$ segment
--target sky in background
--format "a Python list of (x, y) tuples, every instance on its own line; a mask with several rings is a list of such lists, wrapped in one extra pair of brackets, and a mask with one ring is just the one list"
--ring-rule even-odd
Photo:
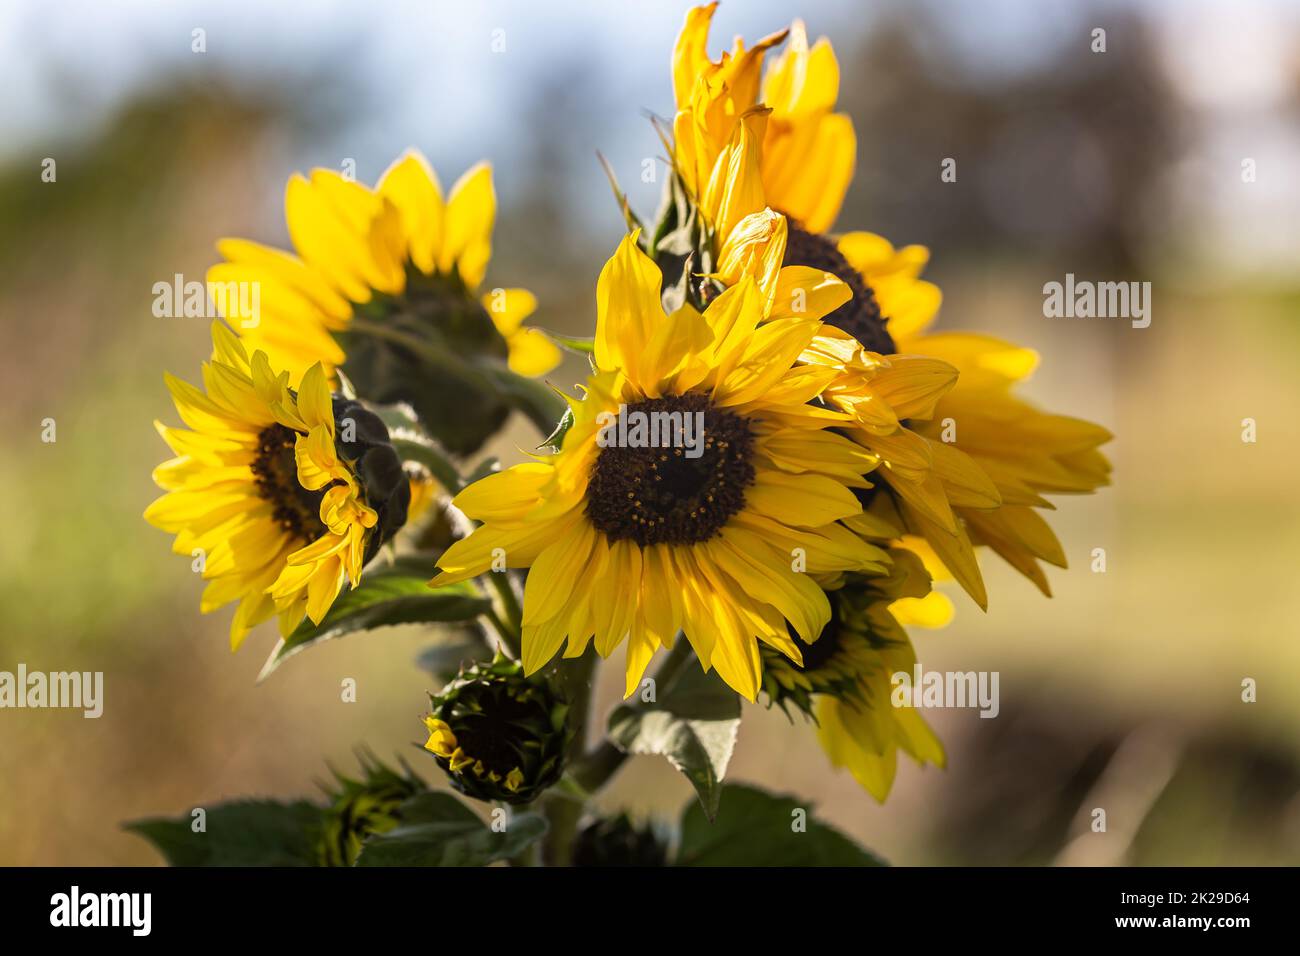
[[(448, 179), (483, 156), (495, 162), (502, 199), (508, 204), (536, 157), (517, 154), (516, 126), (528, 110), (582, 110), (585, 122), (576, 126), (556, 115), (557, 155), (592, 169), (589, 177), (557, 177), (557, 186), (596, 226), (615, 216), (594, 153), (606, 154), (637, 208), (650, 211), (661, 186), (641, 181), (642, 160), (662, 152), (643, 111), (671, 112), (667, 57), (686, 4), (657, 2), (401, 2), (268, 4), (257, 0), (166, 4), (137, 0), (108, 4), (78, 1), (58, 5), (9, 1), (0, 6), (0, 123), (6, 132), (0, 156), (91, 134), (126, 98), (161, 79), (193, 76), (253, 89), (299, 77), (298, 95), (327, 98), (336, 107), (323, 127), (274, 158), (284, 173), (265, 188), (276, 192), (292, 170), (356, 159), (358, 178), (373, 182), (390, 159), (410, 144), (421, 147)], [(1230, 243), (1215, 242), (1215, 265), (1235, 270), (1300, 265), (1300, 183), (1277, 173), (1300, 165), (1300, 129), (1280, 107), (1300, 91), (1299, 31), (1300, 1), (1212, 2), (1157, 0), (1089, 5), (1065, 0), (998, 0), (982, 3), (922, 2), (930, 27), (927, 54), (946, 63), (955, 82), (997, 85), (1050, 63), (1118, 10), (1140, 9), (1154, 26), (1163, 71), (1190, 108), (1198, 148), (1170, 171), (1171, 181), (1191, 206), (1184, 212), (1191, 228), (1232, 230)], [(794, 15), (804, 16), (811, 34), (861, 33), (889, 4), (736, 0), (721, 5), (712, 39), (716, 52), (737, 32), (755, 40)], [(1245, 208), (1222, 170), (1238, 166), (1244, 154), (1256, 158), (1260, 176)], [(193, 28), (205, 29), (207, 52), (201, 56), (189, 49)]]

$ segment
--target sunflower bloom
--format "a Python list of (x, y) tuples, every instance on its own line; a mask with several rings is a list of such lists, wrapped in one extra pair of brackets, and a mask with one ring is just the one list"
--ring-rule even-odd
[[(221, 239), (217, 248), (226, 260), (208, 270), (211, 287), (239, 288), (228, 283), (244, 283), (259, 290), (257, 315), (242, 301), (238, 310), (227, 305), (227, 318), (252, 349), (264, 351), (274, 366), (289, 371), (293, 384), (318, 361), (331, 379), (338, 368), (373, 402), (411, 401), (430, 425), (444, 417), (426, 409), (460, 404), (465, 415), (488, 402), (463, 402), (464, 388), (456, 382), (438, 392), (427, 370), (407, 368), (411, 348), (430, 347), (449, 355), (448, 371), (462, 355), (486, 355), (505, 359), (516, 374), (541, 375), (558, 365), (561, 352), (545, 335), (522, 324), (537, 307), (535, 296), (521, 288), (498, 288), (479, 293), (490, 258), (496, 201), (490, 166), (482, 162), (463, 174), (445, 200), (438, 178), (422, 155), (412, 149), (390, 166), (373, 189), (326, 169), (291, 177), (286, 190), (286, 219), (296, 255), (241, 239)], [(470, 438), (447, 441), (454, 451), (469, 451), (505, 417), (489, 408)]]
[[(214, 358), (203, 366), (204, 390), (169, 375), (165, 380), (186, 429), (155, 425), (176, 456), (154, 469), (154, 481), (167, 492), (147, 508), (144, 516), (151, 524), (175, 536), (173, 550), (180, 554), (202, 553), (205, 587), (200, 608), (205, 614), (235, 600), (239, 602), (230, 627), (231, 647), (237, 649), (251, 628), (277, 614), (281, 635), (288, 635), (307, 617), (319, 624), (344, 585), (358, 583), (363, 565), (404, 522), (410, 486), (378, 418), (330, 393), (323, 367), (315, 364), (304, 373), (297, 391), (289, 389), (289, 373), (274, 371), (264, 351), (250, 357), (239, 339), (219, 321), (212, 325)], [(336, 407), (349, 422), (348, 436), (337, 428)]]
[[(571, 400), (572, 420), (558, 453), (482, 479), (458, 494), (454, 504), (483, 525), (442, 555), (434, 587), (486, 572), (500, 556), (509, 567), (529, 567), (523, 612), (522, 657), (526, 672), (535, 672), (565, 646), (565, 657), (581, 655), (594, 638), (597, 653), (606, 657), (627, 638), (627, 693), (633, 693), (652, 655), (682, 630), (703, 666), (714, 669), (736, 691), (752, 701), (761, 685), (760, 642), (798, 662), (802, 655), (791, 634), (811, 645), (830, 619), (832, 608), (818, 580), (852, 571), (883, 572), (886, 554), (836, 522), (863, 512), (855, 491), (869, 488), (870, 455), (830, 429), (849, 421), (843, 412), (810, 404), (836, 372), (796, 362), (820, 328), (819, 315), (782, 317), (763, 323), (763, 297), (749, 276), (714, 300), (702, 314), (688, 304), (665, 316), (660, 298), (661, 272), (638, 248), (636, 233), (626, 238), (600, 275), (593, 374), (581, 399)], [(634, 412), (701, 423), (694, 450), (615, 440), (614, 424)]]
[(903, 624), (916, 622), (909, 614), (917, 603), (932, 596), (929, 576), (916, 554), (891, 548), (889, 574), (870, 577), (852, 575), (830, 595), (833, 616), (818, 642), (801, 648), (803, 659), (799, 664), (764, 649), (763, 693), (767, 702), (788, 709), (791, 705), (815, 718), (818, 740), (834, 766), (847, 768), (864, 789), (882, 803), (891, 789), (900, 750), (922, 764), (945, 765), (943, 746), (916, 709), (892, 706), (892, 675), (901, 671), (910, 675), (917, 659)]
[[(948, 363), (959, 372), (955, 384), (931, 407), (912, 416), (913, 427), (933, 444), (965, 454), (991, 482), (1000, 503), (991, 508), (967, 497), (952, 500), (962, 531), (957, 537), (935, 528), (931, 517), (913, 510), (906, 517), (972, 597), (984, 592), (977, 565), (968, 559), (964, 540), (989, 547), (1050, 597), (1051, 590), (1039, 561), (1065, 568), (1065, 553), (1051, 528), (1035, 509), (1054, 509), (1047, 494), (1087, 494), (1109, 484), (1110, 463), (1099, 448), (1113, 437), (1105, 428), (1085, 420), (1043, 411), (1014, 393), (1015, 387), (1032, 373), (1038, 362), (1037, 353), (988, 335), (964, 332), (928, 333), (942, 299), (937, 286), (918, 278), (928, 259), (928, 250), (916, 245), (896, 249), (882, 237), (860, 232), (843, 235), (836, 246), (875, 300), (898, 351), (930, 356)], [(951, 423), (953, 433), (945, 437), (945, 422)]]
[[(759, 282), (775, 313), (789, 308), (790, 269), (812, 270), (845, 282), (852, 294), (823, 316), (828, 329), (816, 338), (801, 360), (839, 370), (821, 400), (853, 417), (845, 432), (878, 459), (876, 474), (891, 494), (871, 514), (902, 529), (912, 547), (933, 556), (982, 608), (988, 603), (975, 548), (985, 544), (1050, 595), (1041, 561), (1065, 567), (1064, 551), (1038, 509), (1052, 507), (1045, 494), (1089, 493), (1108, 483), (1109, 464), (1098, 448), (1112, 437), (1104, 428), (1082, 420), (1043, 412), (1013, 393), (1038, 362), (1035, 354), (990, 336), (966, 333), (926, 334), (943, 298), (937, 286), (919, 277), (930, 255), (921, 245), (895, 249), (886, 239), (864, 232), (828, 236), (851, 176), (854, 150), (851, 121), (833, 111), (838, 91), (838, 66), (825, 38), (809, 49), (802, 23), (791, 26), (789, 45), (758, 86), (764, 54), (783, 39), (783, 33), (769, 36), (747, 51), (740, 40), (716, 63), (704, 51), (715, 4), (691, 10), (674, 54), (673, 81), (679, 110), (674, 125), (674, 165), (714, 232), (718, 261), (707, 278), (727, 288), (747, 274)], [(866, 517), (845, 523), (870, 532)], [(955, 436), (945, 432), (944, 422), (955, 424)]]
[[(834, 112), (839, 86), (839, 67), (829, 41), (822, 37), (810, 48), (804, 24), (797, 19), (788, 31), (775, 32), (747, 50), (739, 37), (731, 50), (714, 62), (707, 53), (708, 33), (717, 2), (690, 10), (673, 52), (673, 81), (677, 112), (674, 122), (674, 162), (692, 195), (702, 196), (720, 156), (725, 152), (735, 120), (762, 105), (770, 114), (759, 141), (761, 180), (767, 202), (809, 231), (829, 230), (841, 207), (855, 168), (856, 139), (849, 117)], [(763, 75), (764, 53), (789, 36), (788, 46)]]

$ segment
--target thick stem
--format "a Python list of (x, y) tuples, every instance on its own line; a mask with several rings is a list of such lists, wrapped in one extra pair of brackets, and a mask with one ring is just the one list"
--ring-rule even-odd
[[(571, 765), (578, 760), (585, 749), (592, 698), (596, 655), (590, 647), (581, 657), (558, 668), (558, 674), (569, 702), (568, 720), (573, 733), (566, 757)], [(572, 860), (574, 843), (585, 806), (584, 802), (568, 795), (553, 792), (544, 798), (543, 809), (548, 820), (549, 828), (543, 848), (543, 861), (550, 866), (568, 866)]]
[(488, 572), (485, 576), (491, 584), (497, 595), (497, 607), (489, 611), (486, 615), (491, 622), (505, 644), (506, 648), (515, 659), (519, 659), (521, 655), (521, 642), (522, 612), (507, 572)]
[[(626, 761), (629, 755), (606, 740), (587, 753), (582, 758), (571, 765), (571, 776), (587, 793), (595, 793), (608, 783)], [(664, 692), (693, 658), (692, 650), (684, 635), (679, 633), (673, 648), (657, 669), (654, 676), (660, 692)]]
[(350, 323), (350, 330), (395, 343), (407, 349), (453, 379), (483, 387), (491, 387), (491, 381), (485, 374), (465, 361), (417, 336), (388, 324), (354, 316)]

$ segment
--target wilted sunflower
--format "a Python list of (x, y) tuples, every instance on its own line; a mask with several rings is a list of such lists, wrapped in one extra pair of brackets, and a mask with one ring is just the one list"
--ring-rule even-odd
[[(830, 603), (815, 577), (884, 569), (884, 553), (835, 523), (862, 510), (853, 490), (866, 488), (871, 461), (853, 442), (827, 430), (848, 420), (841, 412), (810, 404), (835, 372), (795, 363), (820, 327), (817, 314), (779, 317), (761, 325), (763, 306), (757, 287), (749, 277), (718, 297), (703, 314), (688, 305), (666, 316), (660, 302), (661, 272), (640, 250), (636, 233), (624, 240), (598, 280), (594, 372), (581, 399), (571, 401), (572, 419), (558, 453), (484, 478), (458, 494), (455, 504), (483, 525), (442, 555), (435, 587), (487, 572), (498, 556), (510, 567), (530, 567), (523, 607), (522, 659), (527, 672), (537, 671), (567, 642), (566, 656), (580, 655), (594, 636), (597, 653), (606, 657), (628, 637), (627, 693), (634, 691), (653, 653), (683, 630), (700, 661), (746, 698), (754, 699), (760, 684), (760, 641), (796, 661), (802, 656), (786, 624), (806, 643), (814, 642), (831, 616)], [(632, 447), (613, 438), (620, 411), (702, 422), (696, 457), (682, 447)]]
[(899, 603), (924, 597), (930, 590), (930, 579), (916, 555), (892, 548), (890, 573), (886, 576), (849, 576), (842, 587), (831, 593), (832, 618), (817, 643), (802, 647), (802, 666), (764, 649), (763, 691), (769, 703), (795, 707), (816, 717), (818, 739), (834, 766), (848, 768), (858, 782), (879, 801), (884, 801), (893, 783), (900, 749), (922, 764), (945, 765), (945, 755), (941, 744), (915, 707), (894, 707), (891, 695), (893, 674), (903, 672), (911, 677), (916, 658), (899, 613)]
[[(454, 452), (471, 451), (503, 420), (508, 408), (490, 392), (466, 397), (470, 382), (461, 378), (466, 355), (502, 357), (518, 375), (540, 375), (558, 365), (560, 350), (544, 335), (521, 324), (536, 309), (536, 298), (525, 289), (501, 288), (478, 294), (490, 257), (496, 202), (490, 166), (481, 163), (462, 175), (445, 200), (437, 177), (422, 155), (412, 149), (390, 166), (372, 189), (328, 169), (290, 178), (286, 192), (286, 219), (296, 256), (243, 239), (222, 239), (217, 247), (226, 260), (209, 269), (208, 282), (226, 289), (231, 282), (257, 284), (259, 312), (249, 316), (248, 299), (225, 298), (234, 306), (226, 317), (252, 348), (264, 350), (275, 367), (286, 369), (295, 384), (308, 367), (319, 362), (330, 377), (339, 366), (369, 400), (378, 402), (409, 401)], [(446, 356), (436, 375), (423, 365), (430, 354)], [(447, 416), (438, 409), (459, 406), (458, 417)]]
[(235, 600), (239, 602), (230, 630), (232, 648), (237, 648), (251, 628), (278, 613), (281, 634), (289, 635), (306, 616), (318, 624), (346, 582), (356, 585), (363, 565), (405, 521), (410, 488), (381, 421), (358, 405), (331, 393), (322, 366), (314, 365), (303, 374), (297, 391), (289, 388), (289, 373), (274, 371), (264, 351), (248, 356), (243, 343), (218, 321), (212, 327), (214, 358), (202, 367), (204, 390), (167, 374), (166, 383), (186, 430), (155, 423), (160, 434), (177, 456), (154, 469), (154, 481), (168, 492), (148, 507), (144, 516), (151, 524), (175, 535), (174, 552), (202, 556), (206, 585), (200, 607), (204, 614)]
[[(1111, 437), (1106, 430), (1082, 420), (1042, 412), (1011, 391), (1036, 365), (1037, 355), (989, 336), (968, 333), (922, 334), (942, 302), (938, 287), (919, 278), (929, 253), (920, 245), (898, 249), (870, 232), (825, 235), (842, 204), (853, 166), (854, 139), (849, 118), (834, 112), (839, 72), (829, 42), (823, 38), (810, 51), (802, 24), (791, 27), (791, 44), (758, 88), (764, 54), (784, 37), (775, 33), (746, 52), (741, 41), (716, 64), (704, 52), (714, 4), (690, 11), (673, 57), (673, 77), (678, 106), (673, 147), (675, 168), (708, 219), (710, 196), (725, 195), (724, 245), (745, 231), (728, 224), (768, 222), (771, 239), (762, 248), (761, 268), (716, 268), (708, 277), (727, 287), (744, 271), (758, 278), (775, 309), (789, 308), (779, 277), (801, 267), (837, 277), (851, 288), (851, 297), (825, 316), (826, 329), (801, 357), (807, 362), (841, 370), (821, 398), (854, 418), (844, 431), (878, 459), (877, 475), (893, 494), (874, 514), (907, 534), (911, 545), (933, 553), (982, 608), (988, 601), (973, 546), (987, 544), (1048, 593), (1048, 585), (1037, 560), (1065, 566), (1064, 551), (1034, 507), (1052, 507), (1043, 493), (1088, 493), (1108, 482), (1109, 464), (1097, 448)], [(875, 519), (857, 518), (845, 522), (869, 533)], [(786, 140), (779, 145), (772, 132), (779, 128)]]

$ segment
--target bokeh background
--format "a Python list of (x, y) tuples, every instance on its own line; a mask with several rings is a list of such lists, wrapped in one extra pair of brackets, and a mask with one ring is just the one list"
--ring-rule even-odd
[[(984, 721), (968, 710), (934, 716), (951, 758), (946, 772), (905, 764), (884, 807), (828, 767), (809, 726), (754, 706), (743, 726), (731, 775), (808, 798), (824, 817), (897, 863), (1275, 864), (1300, 862), (1300, 658), (1298, 642), (1300, 339), (1300, 9), (1295, 4), (1168, 2), (732, 2), (716, 18), (714, 53), (738, 31), (752, 40), (799, 16), (834, 41), (842, 69), (841, 105), (858, 126), (859, 170), (840, 223), (932, 247), (931, 277), (945, 288), (942, 327), (984, 329), (1039, 350), (1044, 360), (1028, 392), (1051, 408), (1102, 422), (1113, 431), (1114, 486), (1091, 498), (1061, 500), (1054, 521), (1073, 568), (1051, 572), (1052, 601), (995, 560), (985, 563), (992, 603), (986, 615), (957, 593), (958, 621), (915, 640), (927, 668), (1001, 672), (1001, 716)], [(150, 423), (174, 417), (161, 381), (164, 368), (192, 378), (209, 348), (206, 320), (154, 318), (152, 283), (202, 276), (222, 235), (286, 244), (282, 187), (292, 171), (353, 161), (369, 183), (407, 146), (420, 146), (448, 183), (482, 156), (495, 164), (501, 208), (489, 281), (537, 290), (543, 326), (589, 335), (596, 275), (623, 228), (595, 155), (604, 153), (643, 214), (652, 214), (661, 183), (642, 182), (642, 160), (662, 152), (645, 114), (671, 112), (668, 54), (687, 5), (675, 2), (149, 3), (31, 2), (0, 5), (0, 336), (3, 520), (0, 530), (0, 670), (104, 670), (106, 707), (99, 721), (66, 711), (0, 711), (0, 864), (150, 864), (158, 857), (119, 823), (243, 794), (304, 795), (360, 743), (433, 772), (411, 749), (430, 679), (414, 663), (427, 638), (400, 628), (347, 638), (298, 657), (259, 687), (254, 680), (275, 638), (267, 629), (230, 655), (224, 614), (198, 616), (199, 579), (139, 515), (156, 494), (148, 474), (165, 452)], [(1043, 318), (1041, 286), (1064, 276), (1153, 283), (1153, 324)], [(605, 805), (674, 820), (691, 791), (663, 761), (638, 757), (604, 796)], [(518, 421), (491, 450), (511, 462), (536, 434)], [(1108, 807), (1108, 833), (1087, 832), (1091, 807)], [(583, 374), (574, 358), (551, 378), (567, 386)], [(957, 183), (939, 181), (942, 158), (958, 160)], [(340, 701), (341, 678), (358, 680), (358, 701)], [(1258, 703), (1241, 702), (1242, 679), (1258, 681)], [(1107, 52), (1090, 52), (1092, 28), (1107, 30)], [(57, 443), (40, 442), (44, 418), (57, 419)], [(1089, 570), (1095, 547), (1107, 549), (1107, 572)], [(1245, 417), (1257, 419), (1258, 442), (1240, 440)], [(57, 160), (57, 182), (41, 182), (44, 158)], [(606, 672), (602, 694), (611, 706), (619, 679)], [(206, 30), (206, 53), (191, 52), (193, 29)], [(1242, 182), (1245, 158), (1256, 161), (1257, 180)]]

